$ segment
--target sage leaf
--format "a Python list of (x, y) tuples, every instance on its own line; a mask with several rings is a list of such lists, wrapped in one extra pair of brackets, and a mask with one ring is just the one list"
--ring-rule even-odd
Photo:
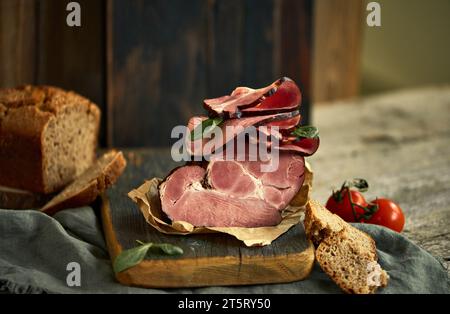
[(299, 126), (290, 134), (299, 138), (314, 138), (318, 137), (319, 133), (318, 128), (317, 128), (313, 126)]
[(196, 127), (192, 130), (190, 135), (191, 141), (194, 141), (201, 138), (205, 135), (209, 134), (212, 130), (223, 122), (223, 118), (218, 117), (216, 118), (209, 118), (205, 120), (204, 120)]
[(114, 261), (113, 265), (114, 273), (118, 273), (134, 266), (138, 264), (145, 259), (146, 254), (152, 245), (152, 243), (148, 243), (150, 244), (141, 245), (137, 247), (130, 249), (124, 250), (118, 255)]
[(166, 244), (154, 244), (154, 247), (158, 247), (161, 251), (168, 255), (181, 255), (183, 254), (183, 250), (179, 247), (174, 245), (165, 243)]
[(137, 265), (143, 261), (146, 257), (150, 249), (153, 248), (157, 249), (163, 253), (169, 255), (179, 255), (183, 254), (183, 250), (181, 248), (171, 244), (164, 243), (160, 244), (148, 243), (144, 243), (141, 241), (137, 241), (140, 245), (134, 248), (130, 249), (124, 250), (118, 255), (114, 261), (113, 266), (114, 273), (118, 273)]

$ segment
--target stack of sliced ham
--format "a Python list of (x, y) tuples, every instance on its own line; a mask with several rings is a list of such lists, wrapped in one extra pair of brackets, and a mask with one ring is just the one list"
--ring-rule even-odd
[[(300, 90), (294, 82), (287, 78), (281, 78), (270, 85), (260, 89), (253, 89), (246, 87), (238, 87), (229, 95), (203, 101), (210, 116), (199, 116), (191, 118), (187, 126), (191, 132), (208, 119), (220, 118), (221, 123), (216, 127), (221, 129), (223, 136), (221, 143), (225, 145), (228, 141), (233, 140), (249, 127), (269, 129), (277, 126), (277, 132), (271, 132), (272, 136), (276, 136), (278, 141), (267, 142), (269, 150), (277, 150), (278, 166), (273, 172), (261, 172), (262, 166), (273, 161), (246, 159), (225, 160), (213, 157), (208, 162), (190, 163), (176, 169), (161, 183), (159, 188), (162, 210), (174, 221), (185, 221), (195, 226), (218, 227), (260, 227), (278, 225), (281, 220), (281, 213), (300, 189), (304, 180), (304, 157), (312, 155), (319, 146), (319, 137), (308, 138), (295, 136), (291, 133), (300, 123), (299, 107), (301, 100)], [(188, 148), (190, 155), (203, 154), (202, 148), (209, 139), (201, 138), (190, 141)], [(227, 126), (238, 126), (241, 128), (227, 128)], [(215, 146), (214, 150), (223, 148)]]

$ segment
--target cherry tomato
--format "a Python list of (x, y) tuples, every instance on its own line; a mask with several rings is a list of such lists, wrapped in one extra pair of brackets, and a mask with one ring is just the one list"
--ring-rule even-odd
[(355, 220), (355, 215), (353, 212), (349, 197), (348, 188), (345, 188), (341, 190), (334, 193), (329, 198), (326, 204), (326, 208), (332, 212), (338, 215), (343, 219), (348, 222), (362, 222), (365, 220), (361, 217), (365, 212), (364, 208), (367, 208), (368, 204), (365, 199), (363, 195), (359, 192), (354, 190), (350, 190), (351, 199), (354, 205), (354, 208), (358, 221)]
[(377, 205), (378, 209), (367, 222), (370, 223), (384, 226), (398, 232), (402, 232), (405, 222), (405, 218), (402, 209), (396, 204), (392, 201), (388, 199), (382, 198), (378, 198), (369, 204)]

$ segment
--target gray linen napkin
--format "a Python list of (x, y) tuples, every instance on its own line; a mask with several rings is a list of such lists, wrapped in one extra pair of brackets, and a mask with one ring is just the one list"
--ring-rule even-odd
[[(39, 212), (31, 210), (17, 211), (0, 209), (0, 291), (14, 293), (225, 293), (340, 293), (341, 291), (316, 265), (310, 276), (305, 280), (292, 283), (235, 287), (210, 287), (191, 289), (168, 289), (164, 290), (136, 288), (123, 286), (116, 282), (112, 270), (99, 219), (91, 207), (83, 207), (59, 212), (53, 218)], [(420, 248), (401, 235), (379, 226), (356, 224), (354, 225), (370, 234), (376, 240), (381, 266), (387, 270), (391, 278), (390, 283), (386, 288), (379, 290), (380, 293), (449, 293), (449, 280), (445, 270), (440, 262), (424, 250)], [(79, 263), (81, 271), (81, 287), (69, 287), (66, 281), (69, 271), (65, 269), (70, 261)]]

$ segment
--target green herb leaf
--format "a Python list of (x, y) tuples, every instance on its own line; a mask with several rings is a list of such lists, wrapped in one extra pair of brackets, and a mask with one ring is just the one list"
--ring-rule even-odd
[(359, 178), (355, 178), (351, 180), (347, 180), (345, 183), (345, 186), (349, 188), (353, 187), (360, 191), (361, 192), (365, 192), (367, 191), (369, 187), (368, 183), (365, 179)]
[(160, 244), (148, 243), (144, 243), (141, 241), (137, 240), (140, 246), (130, 249), (124, 250), (118, 255), (114, 261), (113, 266), (114, 272), (118, 273), (141, 263), (145, 258), (150, 248), (157, 248), (165, 254), (170, 255), (179, 255), (183, 254), (183, 250), (181, 248), (171, 244), (164, 243)]
[(152, 243), (142, 245), (128, 250), (124, 250), (118, 255), (114, 261), (113, 265), (114, 273), (118, 273), (134, 266), (138, 264), (145, 259), (146, 254), (152, 245)]
[(180, 247), (172, 245), (173, 244), (168, 244), (164, 243), (166, 244), (154, 244), (154, 247), (156, 247), (160, 249), (163, 252), (168, 255), (181, 255), (184, 253), (182, 249)]
[(209, 134), (212, 130), (223, 122), (223, 118), (218, 117), (216, 118), (209, 118), (205, 120), (202, 121), (197, 127), (192, 130), (190, 135), (191, 141), (194, 141), (203, 137), (204, 136)]
[(313, 126), (298, 126), (291, 134), (299, 138), (314, 138), (318, 137), (319, 133), (318, 128), (317, 128)]

